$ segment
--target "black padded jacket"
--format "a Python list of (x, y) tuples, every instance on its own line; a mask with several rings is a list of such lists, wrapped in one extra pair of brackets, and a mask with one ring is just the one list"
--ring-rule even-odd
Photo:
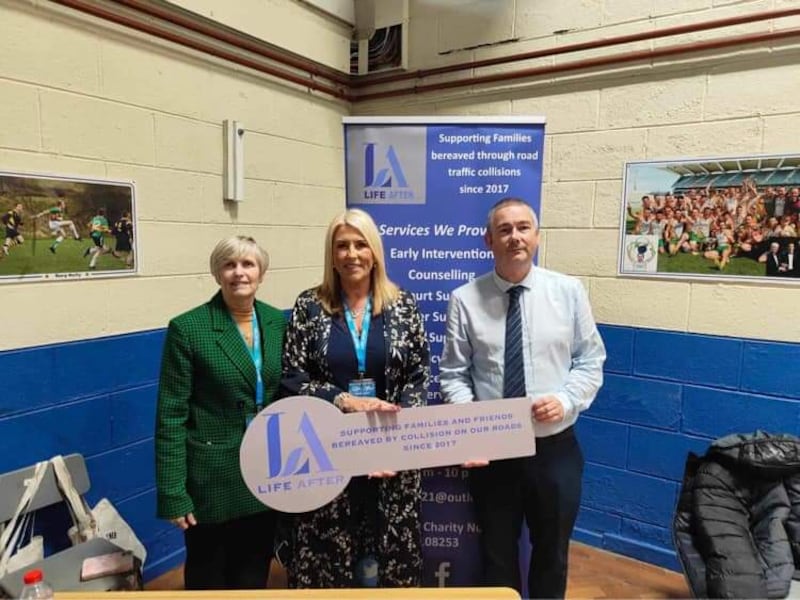
[(704, 456), (689, 455), (682, 488), (673, 524), (674, 542), (692, 594), (699, 598), (785, 598), (800, 562), (800, 438), (789, 435), (772, 435), (762, 432), (751, 434), (733, 434), (713, 442)]

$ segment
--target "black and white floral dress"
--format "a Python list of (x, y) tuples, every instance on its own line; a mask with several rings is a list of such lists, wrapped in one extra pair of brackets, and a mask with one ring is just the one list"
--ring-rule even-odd
[[(380, 479), (375, 484), (376, 519), (360, 519), (351, 503), (350, 485), (340, 496), (320, 509), (291, 517), (283, 542), (288, 544), (280, 554), (289, 574), (289, 586), (297, 588), (332, 588), (357, 586), (354, 571), (358, 560), (365, 555), (373, 555), (379, 563), (379, 587), (408, 587), (420, 585), (421, 571), (420, 499), (421, 477), (418, 470), (400, 472), (393, 478)], [(311, 395), (331, 401), (344, 390), (335, 385), (327, 357), (333, 317), (323, 310), (314, 290), (304, 291), (297, 299), (286, 331), (280, 396)], [(430, 376), (429, 349), (421, 315), (411, 294), (401, 290), (398, 299), (383, 310), (385, 355), (386, 401), (406, 407), (423, 406), (426, 402)]]

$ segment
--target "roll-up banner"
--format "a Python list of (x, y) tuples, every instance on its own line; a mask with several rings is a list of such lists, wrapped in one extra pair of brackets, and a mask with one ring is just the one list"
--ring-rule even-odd
[[(389, 277), (398, 285), (414, 294), (421, 310), (431, 348), (432, 380), (428, 400), (429, 404), (441, 403), (438, 366), (443, 346), (447, 305), (451, 290), (492, 269), (492, 254), (484, 242), (487, 214), (492, 205), (504, 197), (524, 198), (539, 213), (542, 176), (544, 117), (515, 116), (506, 117), (344, 117), (347, 207), (365, 209), (375, 219), (384, 244)], [(423, 586), (463, 586), (479, 584), (480, 569), (479, 530), (474, 521), (465, 470), (457, 466), (424, 470), (421, 525), (424, 560)]]

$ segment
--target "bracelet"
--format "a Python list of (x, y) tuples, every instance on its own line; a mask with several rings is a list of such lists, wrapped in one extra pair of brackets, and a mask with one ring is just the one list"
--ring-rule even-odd
[(335, 396), (333, 402), (334, 406), (338, 408), (343, 412), (348, 412), (345, 408), (345, 401), (349, 398), (350, 394), (347, 392), (341, 392)]

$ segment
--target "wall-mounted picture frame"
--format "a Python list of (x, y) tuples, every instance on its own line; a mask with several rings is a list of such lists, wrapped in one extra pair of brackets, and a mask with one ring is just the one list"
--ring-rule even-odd
[(138, 273), (135, 194), (134, 183), (92, 179), (0, 171), (0, 227), (3, 233), (0, 249), (0, 283), (6, 283), (130, 276)]
[(620, 227), (619, 274), (625, 276), (682, 279), (740, 280), (792, 284), (800, 283), (800, 154), (786, 154), (628, 162), (625, 166)]

